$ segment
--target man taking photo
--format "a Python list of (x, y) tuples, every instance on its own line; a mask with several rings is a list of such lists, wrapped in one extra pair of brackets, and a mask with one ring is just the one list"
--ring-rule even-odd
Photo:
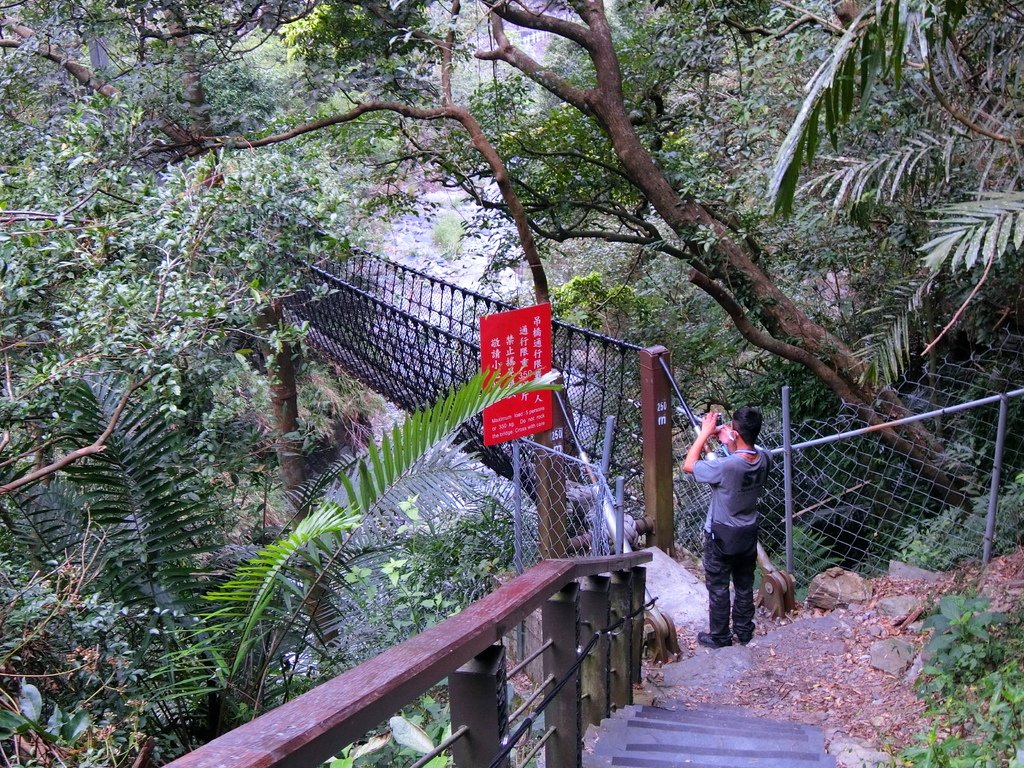
[[(754, 633), (754, 612), (753, 589), (757, 552), (758, 519), (757, 502), (763, 489), (772, 458), (755, 446), (762, 424), (762, 415), (756, 408), (745, 406), (735, 411), (730, 423), (719, 426), (717, 413), (705, 414), (698, 436), (689, 449), (681, 468), (697, 480), (710, 486), (711, 500), (705, 523), (705, 539), (703, 557), (705, 580), (709, 595), (709, 632), (698, 633), (697, 642), (704, 647), (717, 648), (732, 645), (734, 635), (739, 644), (748, 644)], [(707, 441), (714, 433), (729, 455), (701, 458)], [(734, 590), (734, 600), (730, 601), (730, 580)]]

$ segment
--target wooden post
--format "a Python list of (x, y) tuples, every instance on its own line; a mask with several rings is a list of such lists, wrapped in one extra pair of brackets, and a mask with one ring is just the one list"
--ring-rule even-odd
[[(632, 635), (632, 626), (627, 618), (625, 623), (611, 634), (609, 640), (610, 686), (610, 704), (616, 710), (632, 703), (631, 655)], [(628, 616), (631, 610), (632, 571), (615, 571), (611, 576), (610, 589), (610, 623), (614, 623)]]
[[(631, 680), (633, 684), (641, 682), (642, 675), (644, 615), (641, 611), (633, 620), (631, 630), (632, 634), (631, 653)], [(633, 575), (631, 593), (631, 604), (633, 612), (640, 611), (646, 602), (646, 568), (638, 566), (631, 569)]]
[[(508, 716), (506, 682), (505, 649), (500, 643), (491, 646), (449, 676), (450, 709), (453, 732), (465, 724), (470, 730), (452, 745), (452, 755), (456, 768), (477, 768), (489, 765), (502, 747), (502, 740), (508, 733)], [(507, 759), (503, 765), (509, 766)]]
[[(553, 676), (559, 681), (574, 664), (580, 640), (580, 592), (578, 583), (572, 582), (549, 599), (542, 608), (543, 637), (552, 644), (543, 653), (544, 677)], [(556, 729), (545, 744), (545, 765), (568, 768), (582, 768), (582, 753), (583, 735), (580, 700), (580, 675), (578, 669), (551, 702), (545, 712), (545, 724)]]
[(538, 436), (538, 442), (551, 450), (540, 453), (536, 462), (538, 528), (540, 556), (544, 558), (563, 558), (569, 556), (569, 545), (567, 503), (567, 474), (565, 460), (562, 455), (565, 449), (565, 428), (563, 414), (556, 401), (552, 428)]
[(674, 558), (675, 548), (673, 481), (674, 465), (672, 451), (672, 428), (670, 386), (661, 361), (670, 366), (670, 353), (664, 346), (653, 346), (640, 351), (640, 376), (643, 452), (645, 517), (654, 525), (653, 544)]
[[(582, 706), (583, 722), (598, 725), (602, 719), (609, 715), (609, 645), (607, 635), (602, 635), (581, 666), (582, 678)], [(610, 618), (609, 589), (609, 576), (592, 576), (583, 580), (580, 605), (581, 617), (581, 645), (585, 646), (590, 643), (593, 633), (608, 627)]]

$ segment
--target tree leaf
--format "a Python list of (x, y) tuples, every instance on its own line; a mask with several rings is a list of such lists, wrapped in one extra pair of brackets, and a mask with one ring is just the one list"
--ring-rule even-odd
[(38, 722), (42, 712), (42, 698), (38, 689), (33, 685), (27, 682), (23, 684), (19, 700), (20, 713), (27, 719), (34, 722)]
[(434, 747), (433, 741), (422, 729), (400, 715), (390, 717), (389, 724), (395, 741), (400, 744), (423, 754), (430, 752)]
[(350, 753), (351, 758), (356, 758), (371, 754), (381, 750), (389, 744), (391, 740), (391, 734), (384, 733), (371, 737), (365, 744), (361, 744), (353, 747)]

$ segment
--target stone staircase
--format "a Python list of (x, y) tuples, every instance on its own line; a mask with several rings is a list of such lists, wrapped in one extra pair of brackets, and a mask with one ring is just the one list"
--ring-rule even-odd
[(707, 705), (700, 705), (693, 708), (676, 707), (672, 709), (648, 706), (626, 706), (602, 722), (600, 727), (589, 732), (585, 743), (583, 764), (585, 768), (756, 768), (835, 768), (835, 758), (825, 754), (823, 734), (820, 729), (796, 724), (753, 717), (737, 708)]

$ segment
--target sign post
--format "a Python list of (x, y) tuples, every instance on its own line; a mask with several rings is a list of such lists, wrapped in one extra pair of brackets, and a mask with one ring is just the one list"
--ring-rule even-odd
[[(531, 380), (551, 370), (552, 352), (552, 337), (550, 304), (543, 304), (485, 316), (480, 319), (481, 365), (483, 370), (498, 376), (513, 374), (517, 383)], [(485, 409), (483, 414), (484, 444), (489, 446), (532, 435), (552, 428), (553, 400), (551, 391), (542, 391), (507, 398)]]
[[(537, 434), (540, 443), (548, 448), (537, 456), (535, 494), (539, 519), (540, 556), (544, 558), (566, 557), (568, 553), (568, 533), (566, 523), (566, 468), (562, 452), (564, 445), (564, 427), (560, 415), (555, 414), (553, 392), (546, 391), (505, 399), (485, 409), (483, 414), (484, 444), (491, 445)], [(514, 374), (517, 381), (525, 381), (550, 371), (552, 363), (552, 333), (550, 304), (543, 304), (482, 317), (480, 321), (482, 369), (498, 375)]]

